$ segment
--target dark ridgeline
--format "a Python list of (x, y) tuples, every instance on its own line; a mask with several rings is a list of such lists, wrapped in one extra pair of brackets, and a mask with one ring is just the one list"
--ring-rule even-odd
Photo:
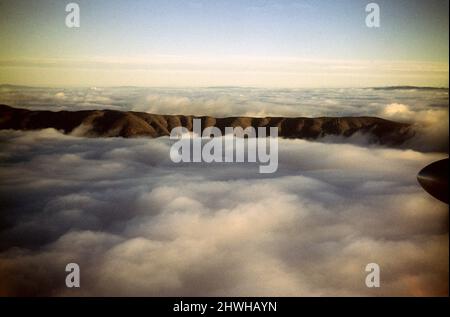
[(266, 117), (262, 118), (242, 117), (236, 117), (216, 118), (208, 116), (174, 115), (161, 115), (130, 111), (100, 110), (68, 111), (34, 111), (0, 105), (0, 129), (29, 130), (35, 130), (47, 128), (54, 128), (67, 134), (74, 132), (78, 135), (89, 137), (153, 137), (168, 136), (173, 128), (182, 126), (191, 131), (193, 119), (201, 119), (202, 129), (212, 126), (216, 126), (224, 133), (225, 127), (269, 127), (278, 127), (279, 136), (284, 138), (305, 139), (314, 139), (328, 135), (348, 137), (358, 132), (368, 134), (372, 142), (389, 145), (400, 145), (415, 134), (411, 124), (395, 122), (375, 117), (322, 117), (316, 118), (294, 117)]

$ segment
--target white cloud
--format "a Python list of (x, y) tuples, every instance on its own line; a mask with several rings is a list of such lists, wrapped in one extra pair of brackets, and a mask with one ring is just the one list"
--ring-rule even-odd
[(412, 147), (416, 149), (428, 151), (448, 151), (449, 137), (448, 130), (449, 132), (448, 108), (432, 108), (412, 110), (408, 105), (396, 103), (393, 103), (386, 106), (380, 114), (385, 118), (396, 121), (413, 123), (417, 134), (414, 138), (408, 141), (405, 145), (407, 147)]
[[(277, 173), (269, 176), (259, 174), (257, 165), (239, 164), (174, 164), (169, 160), (169, 139), (81, 139), (46, 130), (37, 132), (0, 131), (2, 150), (0, 173), (1, 223), (8, 224), (0, 229), (0, 275), (2, 295), (24, 294), (33, 295), (243, 295), (448, 295), (448, 206), (432, 198), (421, 189), (414, 177), (423, 166), (446, 155), (405, 150), (360, 147), (355, 145), (313, 143), (300, 140), (280, 140), (280, 165)], [(83, 288), (69, 291), (64, 284), (64, 266), (70, 262), (80, 263)], [(382, 287), (376, 290), (366, 288), (364, 266), (372, 261), (381, 265)]]

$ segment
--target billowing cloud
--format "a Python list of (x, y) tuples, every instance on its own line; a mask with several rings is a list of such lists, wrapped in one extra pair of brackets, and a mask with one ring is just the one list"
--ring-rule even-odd
[[(279, 169), (274, 175), (258, 174), (258, 164), (174, 164), (169, 159), (170, 142), (167, 138), (151, 139), (80, 139), (48, 129), (34, 132), (0, 131), (0, 198), (2, 209), (0, 216), (0, 294), (5, 295), (227, 295), (231, 296), (280, 295), (448, 295), (448, 206), (431, 197), (421, 189), (416, 180), (416, 174), (426, 164), (446, 156), (442, 154), (341, 144), (328, 144), (294, 140), (280, 140)], [(365, 286), (365, 264), (376, 262), (381, 266), (381, 288), (372, 290)], [(81, 289), (65, 288), (65, 264), (75, 262), (81, 266)]]
[(381, 115), (385, 118), (401, 122), (409, 122), (414, 124), (417, 135), (411, 140), (409, 140), (405, 146), (427, 151), (448, 151), (449, 141), (449, 123), (448, 116), (449, 118), (448, 108), (434, 107), (429, 107), (425, 109), (412, 110), (408, 105), (396, 103), (393, 103), (388, 105), (382, 110)]

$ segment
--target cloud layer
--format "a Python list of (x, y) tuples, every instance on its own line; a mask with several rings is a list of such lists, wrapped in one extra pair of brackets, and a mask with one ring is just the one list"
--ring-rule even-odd
[[(52, 129), (35, 132), (0, 131), (0, 197), (2, 211), (0, 215), (0, 294), (5, 295), (231, 295), (235, 296), (278, 295), (448, 295), (448, 206), (432, 198), (419, 187), (415, 178), (420, 168), (446, 155), (413, 151), (362, 147), (353, 145), (313, 143), (300, 140), (280, 140), (279, 169), (275, 175), (260, 175), (256, 164), (174, 164), (169, 160), (169, 139), (82, 139), (62, 135)], [(77, 262), (81, 268), (81, 289), (66, 289), (64, 267), (68, 262)], [(376, 261), (381, 267), (381, 289), (365, 288), (365, 264)]]
[(392, 90), (364, 89), (353, 88), (345, 89), (273, 89), (226, 87), (194, 88), (151, 88), (127, 87), (55, 88), (40, 88), (0, 85), (0, 103), (18, 107), (25, 107), (35, 109), (66, 110), (107, 109), (142, 111), (159, 114), (209, 115), (214, 117), (235, 116), (307, 116), (311, 117), (326, 116), (343, 116), (350, 115), (354, 116), (375, 115), (391, 117), (390, 113), (385, 113), (385, 107), (394, 103), (407, 105), (414, 112), (432, 109), (448, 109), (448, 90), (432, 90), (414, 89)]
[[(444, 62), (408, 61), (358, 60), (319, 58), (303, 58), (283, 56), (231, 55), (213, 55), (198, 54), (194, 56), (170, 55), (149, 55), (125, 57), (121, 56), (111, 57), (99, 56), (91, 58), (24, 58), (0, 59), (0, 81), (20, 85), (40, 85), (53, 87), (90, 85), (117, 86), (187, 87), (226, 86), (230, 85), (260, 87), (358, 87), (405, 84), (422, 86), (427, 85), (441, 86), (448, 84), (448, 63)], [(261, 8), (255, 10), (250, 13), (253, 17)]]

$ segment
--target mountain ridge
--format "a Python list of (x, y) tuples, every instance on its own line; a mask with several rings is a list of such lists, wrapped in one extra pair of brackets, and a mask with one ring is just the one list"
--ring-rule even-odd
[(329, 135), (349, 137), (356, 133), (369, 134), (373, 143), (392, 145), (400, 145), (415, 134), (411, 124), (392, 121), (376, 117), (365, 116), (353, 117), (318, 117), (314, 118), (302, 117), (249, 117), (237, 116), (218, 118), (207, 116), (181, 115), (163, 115), (132, 111), (104, 110), (57, 111), (41, 110), (31, 110), (0, 105), (0, 129), (27, 130), (36, 130), (48, 128), (53, 128), (68, 134), (87, 137), (149, 137), (153, 138), (170, 135), (170, 131), (175, 127), (184, 127), (191, 131), (193, 119), (201, 119), (202, 129), (216, 125), (223, 133), (226, 127), (240, 127), (244, 129), (251, 126), (255, 128), (262, 127), (278, 127), (279, 137), (299, 139), (315, 139)]

